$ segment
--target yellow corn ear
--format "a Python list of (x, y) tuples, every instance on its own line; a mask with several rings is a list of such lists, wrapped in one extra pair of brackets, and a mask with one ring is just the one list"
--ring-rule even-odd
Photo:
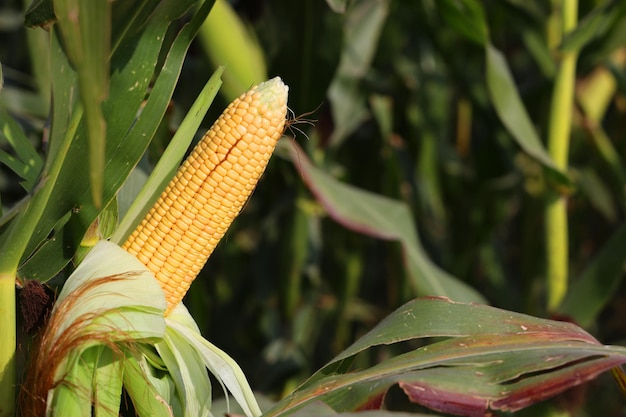
[(286, 121), (288, 88), (278, 76), (249, 90), (230, 104), (194, 149), (148, 214), (122, 247), (133, 254), (153, 272), (164, 290), (168, 305), (166, 316), (181, 301), (193, 281), (234, 219), (239, 213), (265, 169), (277, 141), (283, 133)]

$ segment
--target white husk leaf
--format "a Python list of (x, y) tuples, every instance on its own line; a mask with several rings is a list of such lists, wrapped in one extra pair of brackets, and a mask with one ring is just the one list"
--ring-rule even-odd
[[(50, 322), (57, 324), (50, 327), (54, 333), (47, 338), (48, 342), (42, 349), (51, 349), (72, 339), (81, 341), (55, 367), (55, 388), (48, 391), (47, 415), (60, 415), (74, 409), (77, 416), (90, 415), (92, 398), (96, 401), (96, 415), (112, 415), (116, 406), (111, 399), (116, 394), (109, 391), (114, 387), (121, 392), (121, 367), (110, 361), (124, 361), (123, 355), (113, 353), (107, 343), (122, 342), (143, 342), (160, 340), (165, 333), (165, 321), (163, 317), (166, 305), (163, 292), (153, 275), (134, 257), (113, 243), (99, 241), (67, 280), (56, 302)], [(100, 358), (103, 353), (111, 356), (109, 363), (101, 363)], [(80, 296), (68, 298), (77, 291), (84, 291)], [(105, 279), (97, 283), (93, 281), (108, 277), (116, 277), (116, 279)], [(90, 348), (102, 349), (96, 354)], [(106, 335), (106, 344), (102, 339), (102, 335)], [(107, 384), (97, 383), (108, 379)], [(100, 397), (105, 403), (98, 403)]]
[[(57, 379), (72, 383), (56, 385), (48, 394), (48, 416), (58, 416), (72, 409), (76, 416), (91, 415), (91, 403), (100, 396), (104, 396), (106, 408), (95, 407), (95, 415), (106, 417), (115, 415), (120, 405), (114, 401), (123, 381), (141, 417), (173, 416), (196, 417), (211, 417), (212, 393), (208, 370), (215, 376), (225, 392), (229, 391), (248, 417), (259, 417), (261, 413), (255, 397), (242, 371), (236, 362), (225, 353), (203, 338), (193, 318), (182, 303), (165, 318), (166, 301), (162, 290), (152, 273), (132, 255), (111, 242), (99, 241), (66, 282), (53, 311), (53, 315), (63, 314), (52, 338), (53, 344), (67, 336), (64, 332), (71, 328), (73, 334), (92, 335), (68, 354), (58, 366), (55, 373)], [(116, 358), (107, 342), (132, 342), (130, 349), (122, 344)], [(104, 277), (118, 277), (94, 285), (93, 281)], [(72, 293), (85, 290), (79, 297), (68, 298)], [(105, 353), (110, 361), (103, 363), (98, 359)], [(103, 333), (107, 336), (106, 344), (102, 339)]]
[(246, 416), (251, 417), (257, 417), (262, 414), (254, 395), (242, 370), (234, 360), (224, 352), (203, 338), (193, 318), (181, 302), (166, 318), (168, 330), (165, 340), (156, 345), (160, 347), (164, 342), (172, 352), (176, 350), (191, 348), (203, 364), (232, 395), (239, 404)]

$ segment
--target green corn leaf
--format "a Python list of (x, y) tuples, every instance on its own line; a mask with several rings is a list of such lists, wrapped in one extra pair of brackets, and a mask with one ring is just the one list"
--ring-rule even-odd
[(574, 53), (578, 52), (589, 43), (594, 40), (600, 38), (604, 38), (609, 31), (613, 29), (626, 12), (626, 8), (623, 2), (608, 2), (598, 6), (589, 13), (580, 21), (575, 29), (565, 37), (560, 47), (561, 52), (567, 52)]
[(154, 416), (163, 417), (170, 417), (178, 414), (173, 412), (172, 401), (168, 393), (174, 391), (174, 387), (169, 374), (163, 374), (159, 377), (155, 375), (154, 369), (147, 361), (145, 356), (128, 357), (124, 365), (124, 387), (132, 400), (133, 404), (138, 416), (143, 417), (150, 417)]
[(122, 361), (108, 348), (104, 346), (93, 346), (80, 354), (70, 353), (68, 357), (75, 360), (68, 360), (69, 366), (63, 370), (63, 381), (58, 389), (53, 392), (52, 399), (48, 405), (52, 415), (61, 417), (66, 415), (90, 417), (117, 417), (119, 413), (122, 385)]
[(495, 109), (503, 123), (525, 151), (545, 165), (554, 167), (554, 163), (549, 156), (536, 131), (520, 97), (510, 70), (502, 53), (491, 45), (487, 45), (486, 48), (487, 84)]
[[(482, 305), (455, 303), (443, 298), (435, 297), (414, 300), (401, 307), (317, 373), (297, 390), (263, 415), (267, 417), (293, 415), (299, 408), (321, 401), (338, 412), (371, 408), (384, 402), (390, 386), (398, 386), (410, 401), (437, 411), (458, 415), (477, 416), (489, 415), (493, 411), (516, 411), (594, 378), (598, 375), (626, 361), (626, 348), (619, 346), (604, 346), (582, 329), (570, 323), (547, 320)], [(357, 354), (375, 346), (392, 344), (411, 339), (421, 339), (424, 344), (403, 354), (393, 356), (367, 369), (350, 369), (351, 359)]]
[(218, 68), (213, 74), (192, 106), (157, 164), (138, 194), (134, 195), (131, 204), (111, 238), (112, 242), (122, 243), (130, 234), (149, 210), (176, 172), (203, 118), (216, 95), (221, 85), (220, 77), (223, 72), (223, 68)]
[(412, 214), (406, 203), (364, 191), (340, 182), (313, 166), (300, 148), (294, 144), (289, 149), (292, 160), (313, 194), (326, 210), (329, 216), (342, 225), (357, 232), (382, 239), (398, 241), (402, 244), (412, 285), (418, 295), (433, 295), (446, 296), (457, 301), (467, 301), (484, 302), (482, 295), (468, 285), (453, 277), (435, 265), (426, 254), (419, 240)]
[(338, 69), (328, 90), (328, 96), (333, 113), (334, 129), (330, 142), (336, 147), (369, 116), (366, 106), (366, 98), (359, 86), (370, 66), (379, 41), (379, 37), (389, 12), (389, 1), (367, 0), (353, 3), (346, 13), (346, 23), (344, 27), (344, 43)]
[(169, 374), (161, 373), (157, 376), (157, 372), (148, 362), (145, 356), (134, 357), (129, 355), (125, 360), (124, 365), (124, 370), (123, 385), (133, 402), (133, 405), (138, 416), (143, 417), (169, 417), (180, 414), (172, 412), (175, 410), (181, 410), (180, 406), (176, 407), (173, 400), (169, 394), (174, 391), (174, 386)]
[(558, 309), (559, 313), (572, 318), (583, 326), (590, 326), (608, 303), (622, 281), (626, 255), (626, 224), (620, 224), (609, 239), (587, 265), (578, 278), (572, 284), (562, 304)]
[(104, 116), (102, 104), (108, 95), (109, 83), (109, 67), (111, 32), (111, 11), (112, 3), (107, 0), (54, 0), (54, 10), (63, 38), (68, 55), (77, 72), (78, 78), (79, 94), (85, 111), (86, 133), (89, 167), (89, 181), (93, 202), (96, 207), (102, 207), (104, 181), (103, 183), (106, 151), (106, 122)]
[(571, 188), (571, 182), (566, 174), (558, 170), (539, 137), (522, 101), (509, 68), (504, 57), (500, 51), (488, 43), (485, 48), (486, 70), (487, 87), (497, 114), (505, 127), (523, 150), (544, 165), (551, 172), (551, 177), (567, 188)]
[(0, 150), (0, 163), (4, 164), (12, 170), (24, 180), (20, 183), (25, 190), (29, 192), (33, 189), (43, 167), (43, 160), (17, 123), (4, 109), (0, 108), (0, 144), (6, 142), (15, 151), (15, 157), (5, 152)]
[(123, 372), (124, 359), (120, 360), (109, 348), (102, 346), (97, 346), (90, 349), (83, 355), (83, 360), (88, 352), (96, 364), (93, 379), (93, 389), (95, 393), (95, 403), (94, 405), (95, 417), (118, 417), (121, 403), (121, 396), (123, 380), (122, 376)]
[(93, 388), (92, 381), (94, 370), (93, 355), (89, 352), (85, 352), (84, 358), (73, 352), (69, 356), (64, 367), (57, 372), (58, 378), (63, 378), (61, 382), (50, 392), (47, 400), (48, 414), (52, 417), (60, 417), (64, 415), (69, 415), (79, 417), (90, 417), (92, 409)]
[[(155, 70), (165, 33), (172, 22), (184, 9), (184, 4), (177, 0), (163, 1), (152, 14), (142, 30), (125, 39), (112, 56), (111, 65), (114, 70), (110, 82), (109, 97), (103, 104), (104, 113), (107, 120), (116, 120), (107, 127), (107, 153), (116, 157), (109, 158), (105, 170), (104, 204), (109, 204), (133, 168), (139, 161), (160, 123), (170, 102), (187, 50), (205, 16), (209, 12), (212, 2), (205, 2), (191, 21), (182, 28), (171, 45), (162, 69), (153, 85), (145, 105), (141, 107)], [(85, 232), (102, 210), (93, 205), (84, 163), (87, 158), (86, 150), (79, 140), (71, 147), (60, 146), (57, 142), (63, 143), (61, 132), (68, 132), (68, 107), (72, 109), (71, 90), (69, 84), (66, 91), (58, 91), (66, 99), (53, 103), (60, 108), (54, 107), (54, 117), (51, 132), (50, 157), (62, 163), (61, 172), (54, 178), (53, 191), (45, 205), (45, 210), (29, 235), (30, 240), (23, 259), (29, 262), (20, 266), (20, 273), (25, 276), (36, 276), (45, 281), (59, 272), (71, 259)], [(71, 217), (67, 227), (50, 239), (50, 232), (57, 221), (69, 213)], [(79, 139), (85, 135), (85, 126), (81, 123), (76, 134)], [(58, 65), (58, 72), (67, 71), (68, 64)], [(52, 258), (48, 256), (51, 252), (62, 255)]]
[(184, 417), (201, 416), (209, 416), (212, 402), (211, 385), (205, 367), (194, 348), (190, 345), (175, 331), (169, 325), (164, 340), (156, 345), (157, 350), (175, 384), (176, 392), (172, 397), (177, 397), (183, 409)]

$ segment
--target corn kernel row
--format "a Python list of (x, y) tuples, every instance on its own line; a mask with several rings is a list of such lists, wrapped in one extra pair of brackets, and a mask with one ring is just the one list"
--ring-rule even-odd
[(133, 254), (153, 272), (163, 288), (168, 302), (167, 314), (181, 301), (193, 281), (234, 219), (239, 213), (261, 176), (285, 127), (288, 88), (278, 76), (249, 90), (230, 104), (194, 149), (148, 214), (122, 247)]

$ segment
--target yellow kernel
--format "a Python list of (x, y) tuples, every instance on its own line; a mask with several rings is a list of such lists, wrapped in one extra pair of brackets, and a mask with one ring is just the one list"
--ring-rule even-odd
[(277, 77), (250, 90), (231, 103), (181, 166), (178, 173), (141, 224), (124, 244), (124, 248), (132, 253), (152, 271), (166, 294), (168, 305), (167, 314), (178, 304), (202, 266), (243, 206), (263, 171), (276, 143), (285, 126), (287, 88)]

